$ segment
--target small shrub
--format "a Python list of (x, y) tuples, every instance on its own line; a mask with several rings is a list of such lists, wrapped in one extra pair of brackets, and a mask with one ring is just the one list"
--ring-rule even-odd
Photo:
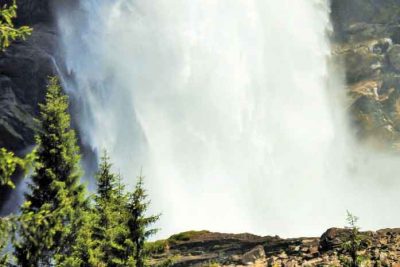
[(170, 267), (172, 266), (177, 262), (178, 258), (177, 256), (173, 256), (169, 257), (163, 261), (155, 265), (157, 267)]
[(218, 262), (214, 261), (210, 261), (205, 265), (203, 266), (206, 267), (220, 267), (221, 266)]
[(360, 266), (365, 262), (370, 259), (366, 256), (362, 256), (358, 255), (360, 250), (365, 242), (366, 237), (360, 233), (360, 228), (357, 224), (359, 218), (355, 216), (347, 210), (347, 218), (348, 226), (345, 228), (349, 230), (349, 234), (346, 240), (342, 243), (342, 248), (348, 255), (348, 257), (342, 256), (341, 259), (341, 263), (345, 266), (352, 267), (356, 267)]
[(145, 248), (146, 254), (150, 255), (161, 254), (165, 253), (168, 247), (168, 241), (166, 240), (157, 240), (159, 241), (149, 242), (145, 243)]

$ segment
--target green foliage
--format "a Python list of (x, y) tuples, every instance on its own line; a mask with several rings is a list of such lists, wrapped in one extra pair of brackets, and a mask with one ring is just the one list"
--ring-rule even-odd
[[(112, 172), (112, 165), (106, 152), (102, 158), (97, 175), (97, 191), (94, 197), (89, 199), (85, 198), (85, 187), (80, 182), (81, 171), (79, 166), (80, 156), (75, 134), (70, 125), (70, 117), (68, 113), (68, 99), (62, 92), (57, 78), (50, 78), (44, 105), (40, 105), (40, 115), (38, 121), (41, 130), (36, 135), (37, 149), (22, 160), (4, 149), (0, 150), (0, 167), (2, 182), (12, 175), (18, 167), (25, 169), (33, 165), (32, 181), (29, 186), (31, 191), (25, 195), (26, 200), (22, 206), (20, 215), (0, 219), (0, 266), (15, 265), (32, 267), (47, 266), (84, 267), (82, 266), (140, 267), (147, 266), (147, 255), (153, 251), (166, 249), (168, 243), (155, 242), (152, 247), (145, 241), (158, 230), (149, 228), (160, 216), (146, 216), (149, 203), (143, 184), (143, 176), (139, 177), (135, 189), (132, 193), (126, 193), (120, 177)], [(3, 252), (10, 242), (13, 244), (15, 259)], [(164, 266), (170, 266), (173, 261), (167, 261)]]
[(147, 199), (147, 195), (146, 191), (143, 186), (143, 177), (144, 176), (140, 175), (134, 191), (129, 197), (128, 208), (129, 215), (128, 224), (130, 235), (132, 241), (135, 246), (135, 254), (134, 258), (138, 267), (143, 267), (145, 264), (144, 260), (146, 256), (144, 245), (146, 240), (152, 235), (159, 231), (156, 229), (149, 229), (149, 226), (156, 222), (159, 219), (160, 215), (155, 215), (146, 217), (146, 213), (148, 209), (150, 203)]
[(156, 240), (158, 241), (150, 242), (146, 242), (144, 246), (144, 250), (146, 251), (146, 254), (151, 255), (161, 254), (167, 251), (167, 250), (169, 246), (169, 241), (167, 240)]
[(28, 154), (25, 158), (21, 158), (14, 155), (14, 153), (8, 151), (4, 148), (0, 148), (0, 187), (7, 185), (11, 187), (11, 188), (15, 188), (15, 186), (11, 180), (11, 177), (15, 172), (18, 167), (26, 172), (31, 168), (35, 159), (35, 151)]
[[(30, 211), (31, 205), (29, 201), (25, 202), (22, 207), (23, 212), (19, 217), (16, 231), (20, 237), (14, 244), (16, 250), (15, 255), (19, 264), (22, 266), (52, 266), (52, 262), (54, 261), (54, 255), (62, 250), (60, 244), (59, 238), (66, 235), (71, 229), (64, 224), (66, 223), (75, 211), (71, 207), (71, 202), (65, 190), (60, 190), (60, 196), (63, 200), (55, 210), (50, 203), (43, 204), (39, 209), (35, 209), (35, 211)], [(63, 239), (63, 244), (66, 244)]]
[(97, 175), (97, 191), (94, 197), (94, 206), (91, 213), (90, 225), (83, 231), (81, 241), (87, 243), (76, 247), (74, 252), (76, 255), (70, 259), (69, 264), (64, 266), (89, 266), (133, 266), (145, 266), (147, 251), (144, 244), (148, 237), (157, 230), (147, 228), (157, 220), (158, 216), (145, 217), (145, 213), (149, 204), (146, 199), (147, 196), (143, 187), (143, 181), (140, 177), (134, 192), (130, 194), (125, 193), (124, 185), (122, 185), (120, 176), (113, 173), (111, 169), (112, 165), (106, 151), (102, 156)]
[(22, 207), (21, 222), (18, 232), (19, 238), (15, 245), (15, 253), (18, 263), (23, 266), (51, 266), (57, 258), (60, 262), (65, 258), (56, 255), (70, 255), (76, 238), (81, 226), (81, 213), (86, 204), (84, 196), (85, 191), (79, 180), (81, 174), (79, 164), (80, 157), (74, 132), (70, 127), (70, 117), (67, 111), (68, 107), (68, 99), (62, 92), (57, 77), (51, 77), (49, 83), (45, 103), (40, 105), (40, 115), (39, 122), (41, 131), (37, 135), (37, 154), (32, 182), (30, 186), (31, 192), (26, 195), (26, 202)]
[(217, 262), (212, 260), (208, 262), (206, 266), (205, 264), (205, 267), (218, 267), (221, 265)]
[(0, 186), (8, 185), (9, 186), (13, 188), (15, 187), (15, 186), (11, 180), (11, 176), (13, 175), (16, 170), (17, 166), (23, 166), (24, 164), (23, 160), (15, 156), (12, 152), (8, 152), (5, 148), (1, 148), (0, 151)]
[(0, 218), (0, 266), (7, 266), (7, 265), (10, 261), (10, 257), (9, 253), (5, 250), (12, 236), (13, 227), (16, 225), (15, 218), (14, 216), (9, 216), (11, 217)]
[(120, 196), (121, 196), (123, 187), (121, 189), (120, 177), (114, 174), (111, 169), (112, 165), (109, 157), (106, 151), (104, 151), (101, 160), (100, 166), (96, 176), (97, 184), (97, 188), (96, 203), (100, 209), (104, 201), (105, 202), (111, 202)]
[(154, 266), (159, 267), (170, 267), (174, 265), (177, 261), (178, 260), (178, 256), (172, 256), (170, 257), (169, 257), (161, 262), (158, 263)]
[(349, 230), (349, 234), (346, 241), (342, 245), (342, 249), (348, 254), (350, 258), (342, 257), (342, 262), (343, 266), (348, 266), (355, 267), (360, 266), (361, 263), (365, 261), (364, 257), (358, 255), (360, 249), (364, 246), (362, 245), (365, 238), (363, 234), (360, 233), (360, 228), (357, 224), (359, 218), (355, 216), (347, 210), (347, 219), (348, 226), (345, 228)]
[[(70, 116), (68, 113), (68, 98), (63, 94), (57, 78), (52, 76), (49, 80), (48, 88), (45, 100), (45, 104), (40, 104), (40, 117), (38, 121), (41, 130), (36, 137), (37, 145), (37, 161), (30, 188), (32, 192), (26, 196), (27, 200), (31, 202), (31, 209), (39, 209), (44, 203), (51, 203), (55, 205), (60, 201), (57, 197), (58, 192), (64, 187), (68, 190), (69, 195), (78, 196), (82, 193), (84, 188), (79, 182), (81, 172), (79, 164), (80, 156), (75, 133), (70, 126)], [(73, 206), (77, 205), (83, 200), (77, 197)]]
[(17, 9), (16, 0), (13, 0), (12, 5), (4, 5), (0, 10), (0, 50), (3, 50), (9, 46), (11, 42), (17, 39), (24, 39), (31, 34), (32, 30), (30, 27), (26, 26), (18, 27), (20, 28), (15, 28), (13, 23), (13, 19), (15, 19), (17, 15)]
[(129, 261), (129, 252), (131, 246), (129, 240), (129, 230), (127, 226), (127, 221), (128, 215), (126, 207), (128, 198), (124, 191), (124, 186), (121, 184), (119, 176), (112, 173), (111, 169), (112, 165), (106, 152), (104, 152), (99, 168), (99, 170), (96, 176), (97, 180), (97, 193), (95, 197), (95, 208), (96, 216), (93, 228), (93, 236), (96, 254), (99, 262), (107, 266), (133, 266), (133, 263)]
[(96, 219), (96, 213), (91, 209), (84, 209), (79, 214), (80, 218), (79, 222), (80, 226), (75, 236), (76, 240), (72, 242), (70, 253), (68, 255), (62, 254), (57, 254), (55, 257), (60, 266), (70, 267), (87, 266), (107, 266), (102, 264), (98, 259), (98, 255), (94, 249), (95, 245), (95, 241), (93, 239), (93, 223)]

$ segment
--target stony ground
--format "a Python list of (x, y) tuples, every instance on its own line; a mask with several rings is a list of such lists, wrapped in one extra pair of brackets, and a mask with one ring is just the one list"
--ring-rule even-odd
[[(347, 258), (347, 252), (341, 248), (349, 233), (347, 229), (331, 228), (319, 238), (303, 238), (283, 239), (277, 236), (262, 237), (249, 234), (232, 234), (212, 233), (207, 231), (182, 233), (171, 237), (167, 240), (159, 241), (152, 244), (154, 251), (151, 261), (151, 266), (270, 266), (274, 267), (317, 266), (344, 266)], [(358, 253), (364, 259), (360, 266), (387, 266), (400, 267), (400, 229), (386, 229), (375, 232), (363, 232), (363, 247)]]

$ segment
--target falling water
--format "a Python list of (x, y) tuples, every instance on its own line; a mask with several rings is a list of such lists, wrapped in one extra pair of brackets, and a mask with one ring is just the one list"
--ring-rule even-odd
[(79, 5), (60, 13), (59, 22), (63, 40), (67, 69), (66, 87), (78, 106), (78, 122), (83, 143), (97, 153), (106, 147), (113, 158), (115, 170), (123, 174), (125, 180), (132, 185), (142, 166), (152, 202), (152, 211), (161, 211), (163, 215), (160, 224), (162, 236), (189, 229), (205, 229), (227, 232), (252, 232), (260, 234), (305, 235), (316, 235), (332, 225), (342, 225), (345, 210), (357, 205), (349, 192), (357, 187), (351, 184), (342, 185), (348, 178), (347, 162), (349, 158), (345, 119), (335, 101), (338, 88), (334, 88), (328, 66), (330, 47), (327, 34), (330, 28), (328, 1), (319, 0), (240, 0), (224, 1), (202, 0), (115, 0), (82, 0)]

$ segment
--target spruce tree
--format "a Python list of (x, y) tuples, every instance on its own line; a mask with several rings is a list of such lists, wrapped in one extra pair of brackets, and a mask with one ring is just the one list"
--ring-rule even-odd
[(124, 191), (124, 187), (121, 183), (120, 176), (113, 173), (111, 169), (112, 165), (105, 151), (99, 167), (99, 170), (96, 176), (97, 180), (97, 193), (95, 197), (95, 207), (97, 218), (93, 231), (97, 254), (103, 264), (107, 266), (135, 266), (127, 263), (127, 246), (126, 241), (128, 238), (129, 230), (127, 227), (127, 213), (126, 209), (127, 197)]
[(155, 223), (159, 219), (160, 215), (155, 215), (146, 217), (146, 213), (148, 209), (150, 202), (146, 199), (148, 198), (145, 188), (144, 190), (143, 179), (144, 179), (142, 175), (139, 175), (137, 184), (136, 184), (134, 192), (130, 194), (128, 205), (128, 210), (129, 214), (128, 225), (130, 233), (130, 238), (134, 246), (133, 256), (137, 267), (145, 267), (145, 256), (144, 246), (145, 242), (151, 235), (155, 234), (159, 230), (155, 229), (149, 229), (149, 226)]
[(80, 155), (75, 134), (70, 125), (70, 117), (68, 113), (68, 98), (63, 94), (57, 78), (52, 76), (49, 81), (44, 104), (39, 105), (40, 110), (39, 125), (40, 130), (36, 138), (37, 142), (36, 161), (32, 181), (29, 186), (31, 191), (25, 195), (26, 201), (21, 209), (21, 226), (19, 230), (19, 237), (15, 252), (19, 264), (23, 266), (51, 266), (55, 263), (54, 255), (70, 254), (80, 226), (80, 214), (85, 206), (84, 188), (80, 183), (80, 177), (81, 173), (79, 165)]
[(64, 267), (69, 267), (98, 266), (96, 267), (106, 266), (99, 260), (99, 256), (95, 248), (95, 242), (93, 238), (93, 224), (96, 219), (97, 214), (95, 213), (93, 209), (87, 209), (80, 213), (80, 226), (77, 232), (75, 241), (71, 247), (69, 254), (62, 254), (60, 253), (55, 255), (56, 262), (58, 263), (57, 266)]
[(99, 170), (96, 175), (97, 187), (97, 193), (95, 198), (98, 208), (101, 208), (103, 202), (109, 202), (113, 199), (115, 199), (118, 194), (119, 180), (118, 176), (112, 172), (111, 167), (112, 169), (112, 165), (106, 150), (105, 152), (104, 150), (99, 167)]

